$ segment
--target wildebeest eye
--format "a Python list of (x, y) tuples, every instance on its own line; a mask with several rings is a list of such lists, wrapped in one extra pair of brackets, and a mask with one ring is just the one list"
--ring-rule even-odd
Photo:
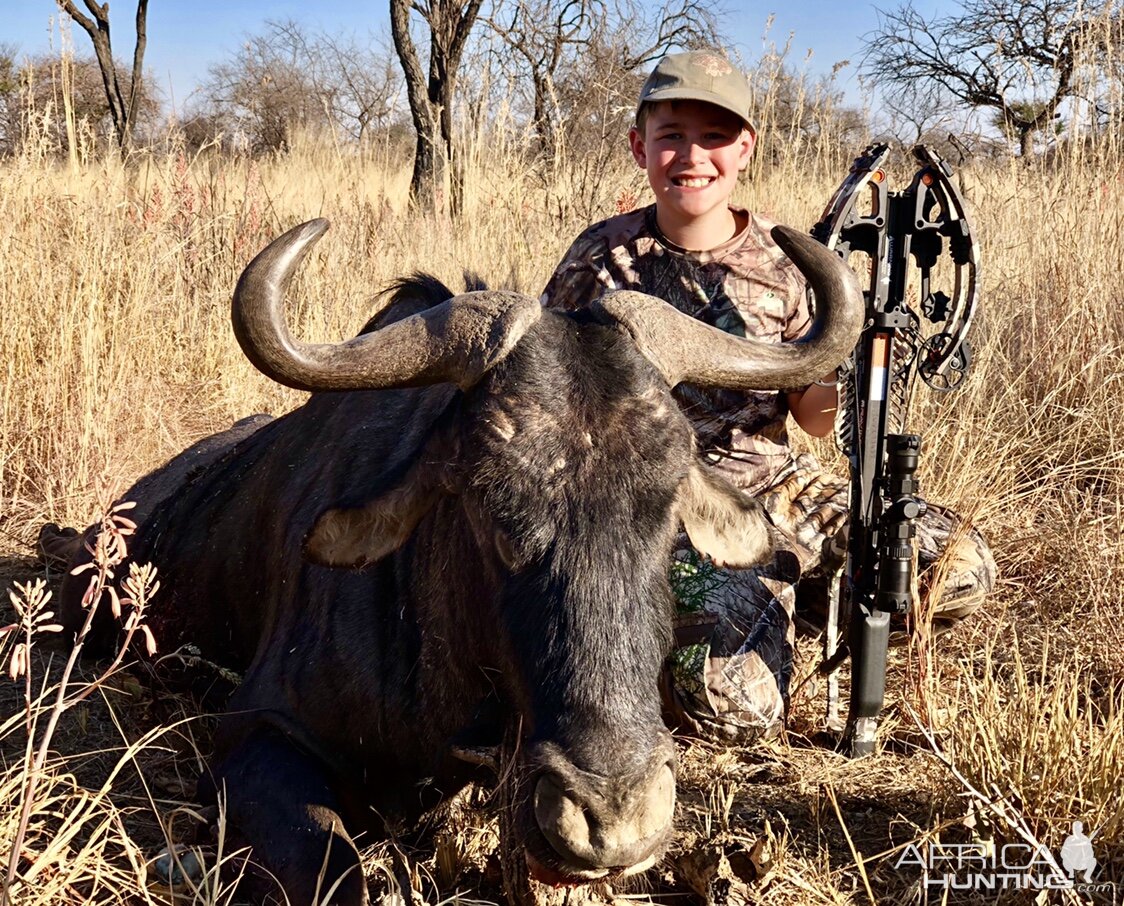
[(510, 538), (507, 533), (502, 530), (497, 528), (494, 532), (494, 544), (498, 555), (506, 568), (513, 571), (516, 567), (516, 554)]

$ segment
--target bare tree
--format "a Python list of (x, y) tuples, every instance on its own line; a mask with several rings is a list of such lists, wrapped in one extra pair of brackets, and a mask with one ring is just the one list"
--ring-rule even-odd
[(124, 85), (112, 52), (108, 2), (99, 4), (96, 0), (83, 0), (92, 18), (81, 13), (72, 0), (56, 0), (58, 6), (87, 32), (93, 45), (118, 143), (123, 149), (132, 143), (137, 102), (142, 97), (143, 61), (147, 43), (146, 24), (148, 0), (138, 0), (135, 21), (136, 36), (131, 73), (128, 83)]
[[(458, 71), (471, 33), (479, 14), (482, 0), (390, 0), (391, 26), (395, 49), (405, 77), (407, 97), (416, 134), (415, 157), (410, 189), (411, 200), (423, 208), (433, 210), (443, 206), (440, 200), (447, 176), (450, 183), (452, 208), (457, 210), (460, 192), (452, 122), (452, 116)], [(412, 13), (418, 13), (428, 37), (428, 64), (425, 70), (410, 33)]]
[(204, 122), (244, 141), (251, 152), (283, 151), (289, 148), (294, 130), (323, 128), (328, 125), (327, 106), (319, 91), (308, 63), (309, 51), (306, 36), (293, 22), (267, 22), (263, 33), (247, 37), (240, 48), (228, 58), (211, 66), (201, 89), (202, 102), (188, 117), (195, 123)]
[[(674, 48), (718, 44), (717, 10), (710, 0), (670, 0), (655, 11), (641, 9), (636, 0), (517, 0), (497, 6), (486, 21), (518, 60), (529, 78), (532, 91), (532, 120), (541, 152), (555, 152), (559, 131), (567, 115), (565, 95), (575, 102), (580, 96), (559, 87), (559, 77), (585, 82), (579, 74), (597, 59), (614, 71), (630, 71), (650, 63)], [(599, 101), (586, 97), (595, 107)], [(612, 60), (605, 60), (607, 50)]]
[(676, 48), (689, 49), (700, 47), (721, 45), (720, 10), (716, 0), (668, 0), (653, 9), (635, 0), (616, 0), (612, 16), (611, 31), (619, 50), (620, 63), (624, 68), (633, 69), (647, 66)]
[(953, 128), (959, 116), (950, 104), (937, 105), (916, 104), (897, 96), (885, 99), (884, 110), (886, 125), (885, 131), (906, 148), (910, 148), (919, 143), (933, 144), (933, 137), (947, 133)]
[(235, 56), (211, 66), (201, 90), (204, 102), (188, 116), (194, 122), (206, 121), (255, 153), (288, 150), (294, 129), (313, 128), (324, 123), (324, 108), (315, 97), (308, 74), (297, 61), (279, 52), (263, 36), (256, 36), (245, 42)]
[(1053, 123), (1063, 102), (1075, 94), (1075, 81), (1081, 67), (1093, 62), (1105, 49), (1089, 27), (1096, 19), (1111, 14), (1115, 0), (963, 0), (958, 14), (928, 19), (910, 1), (893, 10), (880, 12), (879, 28), (865, 37), (862, 72), (903, 108), (934, 108), (950, 100), (970, 108), (993, 108), (1005, 133), (1018, 142), (1022, 156), (1032, 153), (1034, 135)]
[(200, 92), (200, 99), (185, 119), (185, 129), (198, 139), (220, 132), (244, 136), (252, 152), (287, 150), (295, 129), (338, 129), (361, 142), (372, 128), (383, 125), (393, 110), (400, 83), (390, 57), (360, 43), (354, 38), (308, 33), (300, 24), (290, 20), (267, 21), (261, 33), (247, 37), (240, 48), (229, 58), (212, 66)]
[(555, 78), (566, 54), (578, 52), (589, 43), (594, 33), (594, 23), (602, 16), (603, 4), (598, 0), (515, 0), (506, 19), (500, 19), (504, 10), (498, 7), (488, 20), (489, 25), (520, 60), (530, 77), (533, 93), (532, 121), (542, 152), (554, 151), (556, 132), (561, 116)]
[(324, 94), (335, 124), (348, 131), (356, 141), (363, 142), (374, 129), (384, 126), (395, 111), (402, 80), (391, 55), (360, 44), (354, 37), (337, 37), (321, 33), (313, 42), (314, 63), (321, 85), (331, 85), (333, 90)]

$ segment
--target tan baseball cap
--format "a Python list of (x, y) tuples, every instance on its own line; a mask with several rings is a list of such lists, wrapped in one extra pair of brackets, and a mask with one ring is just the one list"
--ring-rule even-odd
[(722, 53), (715, 50), (696, 50), (687, 52), (666, 55), (659, 61), (641, 89), (637, 106), (638, 114), (643, 104), (680, 100), (694, 100), (710, 103), (736, 114), (755, 135), (757, 130), (749, 115), (751, 92), (743, 73), (731, 64)]

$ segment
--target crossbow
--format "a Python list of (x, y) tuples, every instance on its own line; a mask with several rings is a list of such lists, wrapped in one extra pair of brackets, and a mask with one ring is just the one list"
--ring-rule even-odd
[[(916, 476), (922, 438), (908, 431), (908, 415), (917, 377), (936, 392), (951, 392), (960, 386), (972, 361), (967, 337), (979, 296), (979, 252), (961, 196), (951, 179), (952, 170), (933, 149), (918, 145), (912, 154), (921, 165), (907, 189), (890, 192), (885, 164), (891, 148), (873, 143), (857, 158), (811, 233), (846, 260), (858, 252), (870, 261), (865, 291), (866, 320), (858, 345), (838, 371), (839, 405), (835, 428), (838, 446), (849, 462), (851, 476), (850, 521), (846, 563), (829, 599), (823, 671), (828, 674), (828, 725), (841, 733), (841, 748), (853, 757), (872, 753), (883, 700), (891, 615), (906, 615), (912, 606), (915, 522), (925, 511)], [(837, 669), (849, 653), (852, 665), (849, 712), (845, 724), (839, 717)], [(946, 248), (954, 272), (952, 294), (932, 290), (932, 277)], [(840, 634), (841, 616), (849, 626), (846, 636)], [(917, 270), (916, 293), (909, 277)]]

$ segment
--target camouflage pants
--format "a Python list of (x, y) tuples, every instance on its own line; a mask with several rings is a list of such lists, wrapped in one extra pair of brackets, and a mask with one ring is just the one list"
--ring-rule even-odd
[[(824, 470), (813, 456), (804, 453), (794, 459), (759, 498), (775, 528), (776, 551), (770, 563), (746, 570), (720, 569), (705, 561), (691, 548), (684, 535), (671, 572), (681, 611), (676, 631), (677, 647), (668, 661), (661, 683), (667, 717), (679, 729), (724, 741), (745, 741), (773, 735), (783, 726), (793, 674), (795, 622), (823, 627), (828, 577), (845, 562), (849, 482)], [(995, 584), (996, 564), (983, 537), (949, 510), (931, 504), (917, 525), (919, 585), (935, 628), (945, 628), (975, 611)]]

